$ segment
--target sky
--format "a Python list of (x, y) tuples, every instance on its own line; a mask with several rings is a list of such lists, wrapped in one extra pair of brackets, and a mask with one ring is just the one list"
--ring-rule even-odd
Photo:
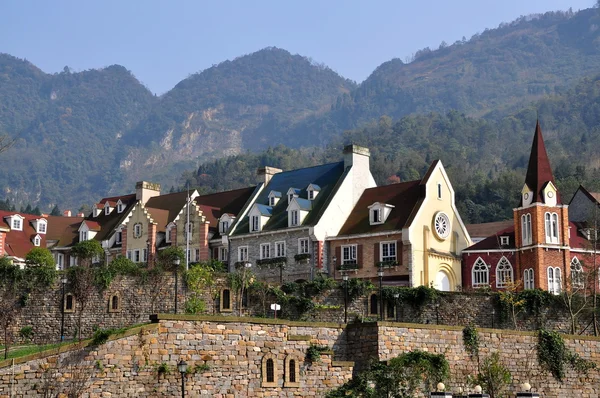
[(464, 36), (468, 39), (474, 34), (524, 15), (571, 8), (575, 11), (592, 7), (596, 0), (374, 0), (370, 1), (342, 0), (247, 0), (243, 1), (171, 0), (112, 0), (92, 1), (70, 0), (0, 0), (0, 52), (26, 59), (47, 73), (61, 72), (66, 65), (75, 71), (104, 67), (114, 64), (123, 65), (154, 93), (161, 95), (186, 77), (218, 63), (273, 46), (308, 57), (359, 83), (368, 77), (377, 66), (393, 58), (405, 59), (424, 47), (437, 48), (443, 40), (450, 44)]

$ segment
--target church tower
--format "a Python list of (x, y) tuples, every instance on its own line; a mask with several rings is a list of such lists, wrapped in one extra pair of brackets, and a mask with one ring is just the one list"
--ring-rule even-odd
[(513, 210), (514, 219), (517, 266), (517, 280), (523, 280), (525, 289), (539, 288), (558, 294), (564, 287), (564, 279), (568, 274), (570, 261), (569, 236), (568, 206), (562, 203), (560, 195), (556, 187), (552, 171), (546, 150), (540, 125), (538, 119), (536, 126), (525, 182), (521, 192), (520, 206)]

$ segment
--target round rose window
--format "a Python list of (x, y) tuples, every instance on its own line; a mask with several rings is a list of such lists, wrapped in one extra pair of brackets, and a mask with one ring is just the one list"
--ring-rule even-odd
[(446, 239), (450, 234), (450, 221), (447, 215), (442, 212), (437, 212), (434, 217), (434, 231), (438, 238), (442, 239)]

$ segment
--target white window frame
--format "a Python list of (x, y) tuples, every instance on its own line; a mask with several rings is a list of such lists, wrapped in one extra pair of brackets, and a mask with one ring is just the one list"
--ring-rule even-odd
[(299, 224), (299, 210), (293, 209), (295, 210), (290, 210), (290, 226), (298, 226)]
[(307, 238), (299, 238), (298, 241), (298, 254), (308, 254), (309, 252), (309, 239)]
[(250, 218), (250, 232), (259, 232), (260, 230), (260, 215), (252, 215)]
[(547, 267), (548, 287), (548, 291), (552, 294), (557, 295), (561, 293), (562, 289), (562, 284), (561, 271), (559, 267)]
[[(392, 261), (397, 262), (397, 241), (383, 241), (385, 242), (380, 242), (379, 261), (384, 262)], [(393, 256), (391, 253), (393, 250)]]
[(41, 237), (38, 235), (36, 235), (33, 240), (33, 242), (34, 246), (39, 247), (41, 244)]
[(554, 213), (546, 212), (544, 216), (545, 225), (545, 229), (546, 243), (550, 243), (557, 244), (559, 243), (559, 235), (558, 231), (559, 229), (559, 225), (558, 214)]
[(186, 222), (184, 225), (184, 236), (187, 240), (188, 236), (187, 235), (189, 232), (189, 239), (191, 239), (193, 238), (194, 230), (194, 223), (190, 221), (191, 222)]
[(275, 257), (286, 257), (286, 242), (284, 241), (277, 241), (279, 242), (275, 242)]
[(248, 246), (241, 246), (239, 247), (238, 248), (238, 261), (240, 262), (244, 261), (248, 261)]
[(576, 289), (580, 289), (584, 288), (585, 284), (583, 271), (583, 267), (577, 257), (574, 257), (570, 263), (570, 270), (571, 286)]
[(382, 212), (384, 211), (380, 207), (376, 207), (371, 209), (370, 214), (370, 223), (373, 224), (379, 224), (383, 223), (383, 217)]
[(509, 245), (509, 237), (507, 236), (501, 236), (500, 239), (500, 244), (503, 246)]
[(341, 265), (352, 264), (357, 264), (357, 247), (359, 247), (355, 244), (351, 244), (353, 245), (342, 245), (340, 250), (341, 254)]
[(523, 246), (527, 246), (532, 244), (532, 238), (531, 219), (531, 215), (532, 214), (528, 213), (527, 214), (523, 214), (521, 217), (521, 221), (522, 243)]
[(479, 256), (473, 265), (472, 270), (472, 287), (476, 288), (489, 286), (489, 265)]
[(80, 231), (80, 241), (87, 241), (88, 239), (88, 231)]
[(308, 193), (308, 199), (310, 200), (314, 200), (315, 195), (314, 194), (314, 190), (309, 190)]
[(274, 206), (276, 205), (276, 200), (275, 196), (271, 196), (269, 199), (269, 206), (273, 207)]
[(106, 204), (104, 208), (105, 212), (105, 215), (109, 215), (111, 211), (111, 209), (112, 209), (110, 205)]
[(117, 211), (118, 213), (122, 213), (124, 209), (124, 207), (125, 207), (123, 203), (119, 202), (118, 204), (117, 202)]
[(56, 253), (55, 259), (56, 265), (57, 270), (64, 270), (64, 258), (65, 258), (63, 253)]
[(173, 227), (174, 226), (169, 226), (171, 227), (167, 227), (165, 233), (165, 243), (171, 243), (171, 231)]
[(219, 224), (219, 233), (222, 234), (227, 234), (229, 229), (229, 222), (227, 221), (221, 221)]
[(11, 229), (19, 231), (22, 231), (23, 227), (23, 220), (17, 217), (12, 218)]
[(37, 233), (41, 233), (45, 234), (47, 230), (47, 225), (45, 221), (39, 221), (37, 224)]
[(514, 281), (513, 276), (513, 269), (512, 265), (508, 259), (504, 255), (498, 262), (496, 268), (496, 288), (504, 288)]
[(115, 241), (117, 244), (121, 244), (122, 242), (122, 231), (117, 231), (115, 234)]
[(534, 272), (533, 268), (529, 268), (524, 270), (524, 289), (527, 290), (533, 289), (535, 288), (534, 277)]
[(264, 244), (260, 244), (260, 259), (266, 259), (271, 258), (271, 247), (270, 243), (262, 243)]
[(132, 260), (132, 252), (131, 250), (127, 250), (126, 253), (126, 255), (127, 259)]
[(69, 260), (70, 266), (77, 266), (78, 264), (78, 258), (75, 256), (73, 256), (71, 255)]
[(227, 247), (220, 247), (219, 250), (219, 261), (226, 262), (228, 258), (228, 252)]
[(142, 261), (140, 261), (141, 257), (141, 254), (139, 249), (135, 249), (134, 251), (133, 249), (133, 262), (138, 263)]

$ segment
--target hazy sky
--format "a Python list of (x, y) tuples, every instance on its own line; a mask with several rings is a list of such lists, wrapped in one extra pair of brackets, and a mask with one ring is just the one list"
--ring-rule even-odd
[(596, 0), (407, 0), (365, 1), (343, 0), (204, 1), (104, 0), (100, 1), (72, 0), (0, 0), (0, 51), (28, 60), (46, 72), (59, 72), (67, 65), (77, 71), (117, 64), (123, 65), (152, 91), (161, 94), (189, 75), (225, 60), (253, 52), (268, 46), (276, 46), (314, 59), (325, 64), (345, 77), (361, 82), (380, 64), (395, 57), (404, 59), (423, 47), (437, 48), (442, 40), (450, 44), (464, 36), (468, 39), (474, 34), (524, 15), (554, 10), (567, 10), (570, 6), (574, 11), (591, 7)]

